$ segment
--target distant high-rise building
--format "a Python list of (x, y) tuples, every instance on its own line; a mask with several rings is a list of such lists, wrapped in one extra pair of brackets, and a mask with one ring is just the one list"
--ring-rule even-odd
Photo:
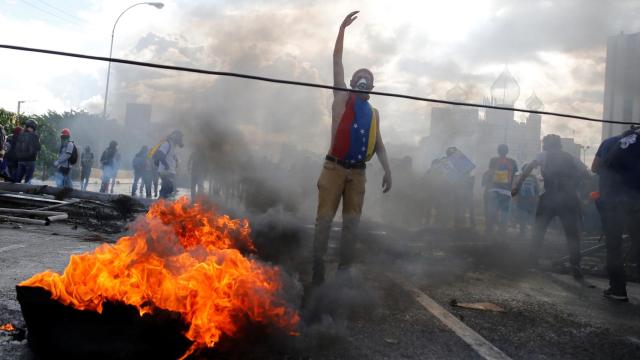
[[(640, 33), (626, 34), (621, 34), (609, 37), (607, 47), (607, 56), (605, 76), (605, 88), (603, 118), (607, 120), (640, 122)], [(622, 133), (629, 126), (617, 124), (608, 124), (604, 123), (602, 129), (602, 135), (603, 139)]]

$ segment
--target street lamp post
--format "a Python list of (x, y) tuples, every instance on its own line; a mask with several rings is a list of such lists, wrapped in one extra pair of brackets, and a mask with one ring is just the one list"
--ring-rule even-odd
[(14, 125), (19, 125), (19, 119), (21, 104), (25, 103), (27, 101), (23, 100), (19, 100), (17, 104), (17, 110), (16, 114), (15, 123)]
[[(160, 2), (141, 2), (132, 5), (127, 8), (119, 15), (114, 24), (112, 31), (110, 49), (109, 58), (112, 59), (112, 54), (114, 38), (115, 30), (117, 24), (119, 20), (124, 14), (126, 12), (132, 8), (139, 5), (149, 5), (157, 8), (158, 9), (163, 9), (164, 4)], [(108, 66), (106, 81), (106, 86), (104, 100), (102, 117), (106, 119), (106, 113), (108, 96), (109, 84), (110, 73), (111, 61), (109, 61)]]

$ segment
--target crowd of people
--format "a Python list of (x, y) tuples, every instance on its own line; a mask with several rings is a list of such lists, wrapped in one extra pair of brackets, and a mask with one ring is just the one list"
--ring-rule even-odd
[[(132, 160), (134, 177), (130, 196), (139, 196), (167, 198), (173, 195), (176, 191), (175, 183), (178, 166), (177, 148), (184, 146), (182, 131), (176, 130), (151, 149), (144, 145)], [(0, 127), (0, 177), (5, 181), (30, 184), (33, 178), (39, 153), (43, 149), (37, 132), (38, 124), (34, 119), (28, 119), (20, 126), (15, 126), (7, 137), (4, 128)], [(86, 190), (95, 164), (95, 156), (90, 146), (85, 146), (81, 153), (72, 138), (70, 129), (64, 128), (59, 132), (60, 139), (56, 158), (53, 162), (55, 185), (61, 188), (73, 189), (72, 170), (79, 162), (80, 190)], [(111, 141), (100, 157), (99, 166), (101, 171), (99, 192), (113, 194), (117, 176), (121, 163), (121, 158), (117, 141)]]
[[(633, 127), (626, 132), (602, 141), (589, 172), (584, 164), (563, 150), (560, 137), (552, 133), (543, 137), (543, 151), (520, 169), (516, 161), (508, 156), (509, 148), (504, 144), (497, 146), (497, 156), (490, 159), (488, 169), (482, 173), (481, 184), (483, 189), (484, 231), (487, 238), (504, 238), (511, 223), (516, 225), (523, 239), (531, 226), (531, 267), (537, 267), (546, 231), (556, 217), (564, 229), (572, 274), (578, 279), (582, 278), (580, 244), (585, 204), (592, 202), (598, 209), (607, 243), (607, 269), (611, 285), (603, 295), (614, 300), (628, 301), (622, 248), (623, 234), (628, 233), (636, 245), (640, 242), (640, 127)], [(357, 17), (357, 11), (348, 14), (340, 26), (333, 53), (333, 85), (341, 89), (333, 92), (330, 147), (322, 165), (317, 183), (317, 207), (313, 246), (313, 285), (319, 285), (325, 280), (325, 262), (331, 225), (338, 209), (342, 203), (342, 235), (339, 253), (339, 271), (348, 270), (355, 257), (357, 232), (364, 205), (367, 161), (376, 155), (382, 168), (381, 193), (387, 193), (392, 187), (392, 171), (380, 130), (381, 115), (369, 102), (369, 93), (374, 87), (374, 75), (369, 69), (362, 68), (354, 72), (347, 88), (342, 60), (343, 45), (346, 29)], [(411, 158), (406, 157), (392, 168), (400, 180), (396, 205), (388, 208), (405, 220), (415, 213), (427, 224), (447, 225), (451, 221), (455, 227), (476, 226), (473, 191), (476, 180), (472, 173), (476, 166), (457, 147), (449, 147), (442, 158), (434, 159), (420, 186), (407, 190), (405, 180), (411, 172)], [(177, 147), (183, 147), (183, 134), (177, 130), (152, 147), (142, 146), (131, 162), (134, 173), (131, 195), (158, 196), (166, 199), (174, 194), (178, 167)], [(6, 180), (18, 183), (31, 181), (41, 146), (37, 131), (38, 123), (28, 119), (23, 125), (15, 127), (7, 138), (2, 131), (4, 155), (0, 164), (0, 174)], [(58, 187), (73, 188), (71, 170), (78, 161), (78, 150), (69, 129), (61, 129), (58, 156), (54, 163), (56, 183)], [(98, 160), (102, 171), (100, 192), (113, 192), (116, 177), (121, 164), (117, 141), (111, 141)], [(271, 190), (250, 177), (233, 178), (232, 192), (250, 199), (263, 199)], [(210, 160), (195, 152), (190, 159), (192, 170), (192, 196), (203, 193), (204, 179), (209, 176), (206, 163)], [(87, 145), (80, 156), (81, 189), (86, 189), (94, 162), (94, 155)], [(599, 176), (599, 191), (579, 191), (582, 185), (591, 183), (594, 173)], [(423, 203), (425, 212), (411, 212), (409, 206), (417, 198)], [(640, 266), (640, 246), (635, 246), (633, 258)], [(537, 168), (541, 177), (532, 174)], [(391, 204), (393, 197), (382, 203)], [(259, 189), (254, 195), (250, 189)], [(210, 180), (210, 193), (214, 188)]]

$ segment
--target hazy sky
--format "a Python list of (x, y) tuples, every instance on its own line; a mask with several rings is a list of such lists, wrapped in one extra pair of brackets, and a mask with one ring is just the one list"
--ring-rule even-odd
[[(359, 18), (348, 30), (345, 45), (345, 65), (347, 74), (360, 67), (370, 67), (376, 75), (376, 89), (444, 99), (446, 91), (457, 83), (468, 91), (468, 101), (480, 103), (506, 64), (520, 83), (521, 95), (515, 106), (524, 107), (524, 101), (535, 91), (548, 110), (600, 117), (602, 112), (606, 41), (610, 34), (640, 32), (640, 1), (612, 0), (517, 1), (513, 0), (333, 1), (276, 0), (264, 1), (228, 1), (168, 0), (162, 10), (140, 5), (124, 15), (117, 26), (113, 57), (215, 69), (243, 71), (261, 75), (324, 83), (331, 83), (331, 52), (339, 23), (350, 10), (361, 10)], [(328, 134), (318, 132), (328, 128), (330, 93), (317, 90), (285, 89), (281, 86), (253, 84), (245, 81), (135, 69), (118, 65), (113, 67), (109, 114), (121, 118), (127, 101), (153, 102), (155, 117), (162, 117), (163, 109), (186, 106), (221, 112), (230, 118), (253, 118), (242, 126), (246, 133), (268, 130), (275, 134), (286, 134), (288, 123), (309, 138), (309, 147), (319, 152), (326, 145)], [(29, 46), (107, 56), (112, 24), (121, 11), (134, 2), (118, 0), (0, 0), (0, 43)], [(104, 63), (0, 50), (0, 106), (15, 111), (17, 100), (28, 100), (22, 107), (27, 113), (81, 108), (101, 112), (107, 70)], [(414, 144), (428, 134), (429, 104), (375, 97), (371, 101), (380, 109), (386, 142)], [(543, 134), (553, 131), (594, 147), (600, 140), (600, 125), (568, 120), (547, 118), (543, 120)]]

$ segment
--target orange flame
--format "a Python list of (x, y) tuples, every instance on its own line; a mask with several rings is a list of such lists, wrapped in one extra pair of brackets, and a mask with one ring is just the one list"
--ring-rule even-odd
[(146, 216), (137, 222), (134, 235), (122, 237), (113, 245), (103, 244), (92, 253), (71, 256), (69, 264), (62, 275), (49, 271), (38, 274), (20, 284), (20, 286), (40, 286), (51, 292), (54, 300), (77, 309), (101, 312), (104, 301), (120, 301), (137, 307), (141, 315), (159, 308), (180, 313), (189, 326), (185, 336), (194, 341), (194, 348), (206, 346), (213, 347), (224, 333), (229, 336), (236, 334), (246, 317), (256, 323), (273, 324), (294, 334), (299, 318), (298, 313), (287, 307), (285, 302), (278, 296), (281, 289), (279, 269), (243, 255), (238, 249), (255, 250), (250, 237), (250, 229), (247, 220), (234, 220), (206, 209), (198, 204), (190, 205), (185, 197), (173, 202), (159, 201), (152, 205)]
[(16, 329), (11, 323), (7, 323), (5, 324), (0, 326), (0, 330), (5, 331), (9, 331), (9, 332), (17, 330)]

